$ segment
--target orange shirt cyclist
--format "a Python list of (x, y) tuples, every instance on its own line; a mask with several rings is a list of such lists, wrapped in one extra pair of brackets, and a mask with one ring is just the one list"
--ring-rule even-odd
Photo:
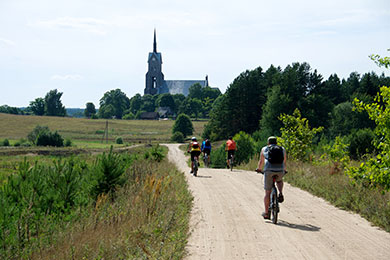
[(226, 141), (225, 151), (229, 152), (228, 153), (227, 160), (227, 167), (229, 170), (230, 166), (229, 161), (233, 156), (234, 158), (234, 154), (237, 149), (236, 143), (233, 139), (232, 136), (229, 136), (229, 138), (227, 142)]

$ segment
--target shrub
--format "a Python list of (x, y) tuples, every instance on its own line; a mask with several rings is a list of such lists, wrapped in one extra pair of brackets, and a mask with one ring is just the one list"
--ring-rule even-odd
[(135, 115), (133, 113), (129, 112), (129, 113), (124, 115), (122, 118), (123, 119), (127, 120), (131, 120), (135, 119)]
[(172, 129), (172, 133), (179, 132), (181, 132), (183, 135), (185, 137), (192, 134), (194, 129), (190, 117), (184, 114), (180, 114), (175, 121), (174, 125)]
[(226, 166), (226, 160), (227, 158), (225, 148), (225, 144), (216, 149), (212, 150), (210, 157), (211, 159), (211, 167), (214, 168), (225, 168)]
[(115, 141), (117, 145), (118, 144), (123, 144), (123, 141), (122, 137), (117, 137)]
[(369, 128), (365, 129), (360, 129), (350, 134), (348, 138), (350, 143), (349, 148), (350, 155), (355, 159), (357, 159), (365, 154), (371, 153), (373, 152), (375, 148), (373, 144), (373, 143), (375, 136), (374, 132), (370, 129)]
[(68, 147), (72, 146), (72, 141), (68, 138), (67, 138), (64, 143), (65, 148), (66, 147)]
[(332, 173), (336, 173), (342, 170), (349, 164), (350, 160), (349, 156), (348, 155), (348, 144), (346, 144), (345, 139), (346, 138), (340, 138), (342, 137), (338, 136), (334, 139), (333, 145), (324, 145), (323, 149), (325, 153), (320, 157), (327, 160), (332, 164), (331, 174)]
[(10, 144), (8, 139), (4, 139), (2, 143), (1, 142), (1, 146), (9, 146)]
[(180, 132), (176, 132), (172, 135), (171, 140), (172, 142), (183, 143), (184, 141), (184, 137), (182, 133)]
[(36, 140), (36, 145), (39, 146), (48, 146), (63, 147), (64, 145), (64, 140), (58, 132), (57, 131), (53, 133), (52, 132), (44, 133), (39, 134)]
[(36, 142), (39, 135), (44, 134), (48, 134), (50, 131), (48, 127), (47, 126), (43, 126), (37, 125), (28, 135), (27, 137), (30, 142), (36, 145)]
[(307, 160), (311, 154), (312, 148), (312, 144), (315, 134), (321, 132), (323, 129), (323, 127), (314, 128), (310, 129), (307, 118), (302, 118), (299, 110), (296, 108), (292, 115), (282, 114), (279, 118), (282, 122), (284, 126), (280, 129), (283, 136), (279, 139), (281, 145), (285, 148), (288, 154), (294, 159)]
[(234, 136), (233, 141), (234, 139), (237, 145), (237, 150), (235, 153), (234, 160), (235, 164), (248, 163), (251, 158), (255, 153), (255, 144), (253, 138), (249, 135), (242, 131), (239, 132), (239, 133)]

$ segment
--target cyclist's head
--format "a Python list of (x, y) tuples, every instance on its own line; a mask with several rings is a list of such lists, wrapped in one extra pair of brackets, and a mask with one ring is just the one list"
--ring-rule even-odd
[(267, 141), (269, 145), (270, 144), (277, 144), (277, 138), (274, 136), (270, 136)]
[(192, 141), (196, 141), (197, 140), (196, 137), (192, 137), (191, 139)]
[(230, 135), (228, 139), (231, 140), (234, 138), (231, 136)]

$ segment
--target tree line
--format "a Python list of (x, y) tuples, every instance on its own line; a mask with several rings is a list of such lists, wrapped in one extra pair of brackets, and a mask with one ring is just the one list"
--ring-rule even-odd
[(379, 76), (372, 72), (361, 75), (355, 72), (351, 73), (347, 79), (341, 79), (335, 74), (330, 75), (326, 81), (317, 71), (312, 69), (308, 63), (294, 63), (283, 69), (272, 65), (265, 71), (260, 67), (253, 70), (248, 70), (240, 74), (229, 86), (226, 92), (218, 97), (214, 103), (210, 112), (210, 119), (203, 132), (203, 136), (216, 140), (224, 139), (242, 131), (252, 134), (261, 140), (266, 140), (267, 136), (274, 135), (279, 136), (282, 123), (278, 118), (281, 114), (291, 115), (296, 108), (302, 113), (302, 117), (306, 118), (312, 127), (324, 127), (321, 136), (330, 140), (338, 136), (364, 135), (366, 139), (373, 136), (374, 122), (369, 119), (367, 112), (360, 113), (353, 110), (353, 100), (357, 98), (367, 103), (372, 103), (381, 86), (390, 84), (390, 78), (383, 74)]

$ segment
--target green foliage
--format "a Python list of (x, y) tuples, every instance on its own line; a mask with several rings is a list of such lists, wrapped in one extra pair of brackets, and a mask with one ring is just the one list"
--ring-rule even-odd
[[(382, 56), (375, 54), (373, 54), (369, 56), (377, 65), (381, 67), (382, 66), (384, 66), (386, 68), (390, 68), (390, 57), (380, 57)], [(388, 51), (390, 50), (389, 48)]]
[(72, 146), (72, 142), (71, 139), (67, 138), (66, 140), (65, 138), (64, 146), (67, 147), (71, 147)]
[(35, 145), (38, 137), (40, 135), (48, 134), (50, 131), (48, 127), (46, 126), (42, 126), (38, 125), (28, 134), (27, 138), (29, 141)]
[(323, 149), (325, 153), (321, 156), (322, 159), (326, 159), (327, 160), (331, 163), (333, 164), (333, 171), (336, 172), (343, 169), (347, 166), (349, 165), (350, 159), (348, 155), (348, 145), (345, 140), (346, 139), (339, 136), (337, 136), (334, 141), (335, 142), (331, 145), (324, 145)]
[(95, 199), (102, 194), (106, 194), (114, 192), (118, 187), (124, 184), (125, 180), (123, 177), (125, 170), (126, 165), (123, 161), (121, 155), (117, 154), (113, 152), (113, 148), (112, 145), (108, 154), (104, 153), (98, 157), (96, 161), (94, 166), (96, 177), (95, 184), (92, 190), (92, 194)]
[(115, 118), (120, 119), (122, 118), (124, 111), (130, 108), (130, 100), (120, 89), (116, 89), (106, 92), (104, 95), (100, 100), (100, 104), (99, 113), (101, 118), (109, 118), (115, 116)]
[(255, 153), (255, 143), (252, 137), (246, 133), (242, 131), (241, 131), (232, 138), (236, 142), (237, 146), (237, 150), (234, 157), (235, 164), (248, 163)]
[(53, 90), (49, 91), (46, 95), (44, 99), (45, 103), (45, 115), (50, 116), (66, 116), (66, 112), (65, 108), (62, 104), (61, 99), (63, 93), (62, 92), (58, 92), (56, 88)]
[(310, 129), (308, 120), (306, 118), (302, 118), (299, 110), (295, 109), (294, 113), (291, 115), (282, 114), (279, 118), (282, 122), (284, 126), (281, 129), (282, 136), (279, 140), (280, 145), (284, 146), (287, 152), (291, 158), (296, 159), (304, 160), (308, 160), (311, 154), (312, 150), (312, 142), (315, 135), (323, 130), (323, 127), (314, 128)]
[(184, 134), (183, 136), (182, 132), (174, 132), (171, 138), (172, 143), (173, 142), (180, 143), (184, 143)]
[(90, 118), (96, 114), (96, 110), (95, 106), (92, 102), (88, 102), (87, 104), (86, 102), (86, 107), (84, 111), (84, 115), (86, 118)]
[(35, 100), (30, 102), (29, 108), (33, 113), (34, 114), (40, 116), (44, 115), (45, 111), (45, 100), (42, 98), (36, 98)]
[(64, 140), (61, 136), (56, 130), (53, 134), (53, 132), (48, 132), (40, 133), (37, 137), (35, 142), (37, 146), (51, 146), (60, 147), (64, 146)]
[(357, 99), (354, 100), (355, 109), (358, 111), (367, 111), (369, 115), (370, 119), (374, 120), (376, 124), (375, 132), (376, 138), (374, 141), (375, 148), (377, 149), (378, 155), (374, 158), (369, 159), (368, 161), (361, 164), (360, 167), (353, 167), (349, 168), (348, 173), (351, 177), (373, 187), (381, 186), (386, 190), (390, 190), (390, 111), (390, 87), (382, 86), (373, 103), (369, 104), (366, 104)]
[(135, 115), (133, 113), (129, 112), (125, 114), (122, 118), (122, 119), (129, 120), (134, 120), (135, 119)]
[(1, 143), (0, 141), (0, 146), (9, 146), (10, 144), (8, 139), (4, 139)]
[(123, 144), (123, 138), (121, 137), (117, 137), (115, 141), (116, 144)]
[(173, 126), (172, 131), (173, 135), (175, 132), (181, 132), (185, 137), (192, 134), (194, 129), (191, 120), (188, 116), (184, 114), (180, 114), (175, 121), (174, 125)]
[(225, 168), (227, 164), (227, 155), (225, 149), (225, 144), (224, 144), (217, 149), (213, 149), (210, 155), (211, 161), (211, 165), (209, 165), (213, 168)]
[(4, 105), (0, 106), (0, 113), (14, 114), (16, 115), (20, 114), (24, 114), (24, 112), (20, 109), (16, 107), (11, 107), (7, 105)]
[(366, 129), (360, 129), (356, 131), (354, 131), (348, 136), (349, 144), (349, 152), (351, 156), (355, 159), (359, 159), (360, 158), (364, 155), (366, 154), (370, 154), (374, 152), (375, 148), (373, 144), (375, 137), (374, 131), (368, 128), (364, 128)]

